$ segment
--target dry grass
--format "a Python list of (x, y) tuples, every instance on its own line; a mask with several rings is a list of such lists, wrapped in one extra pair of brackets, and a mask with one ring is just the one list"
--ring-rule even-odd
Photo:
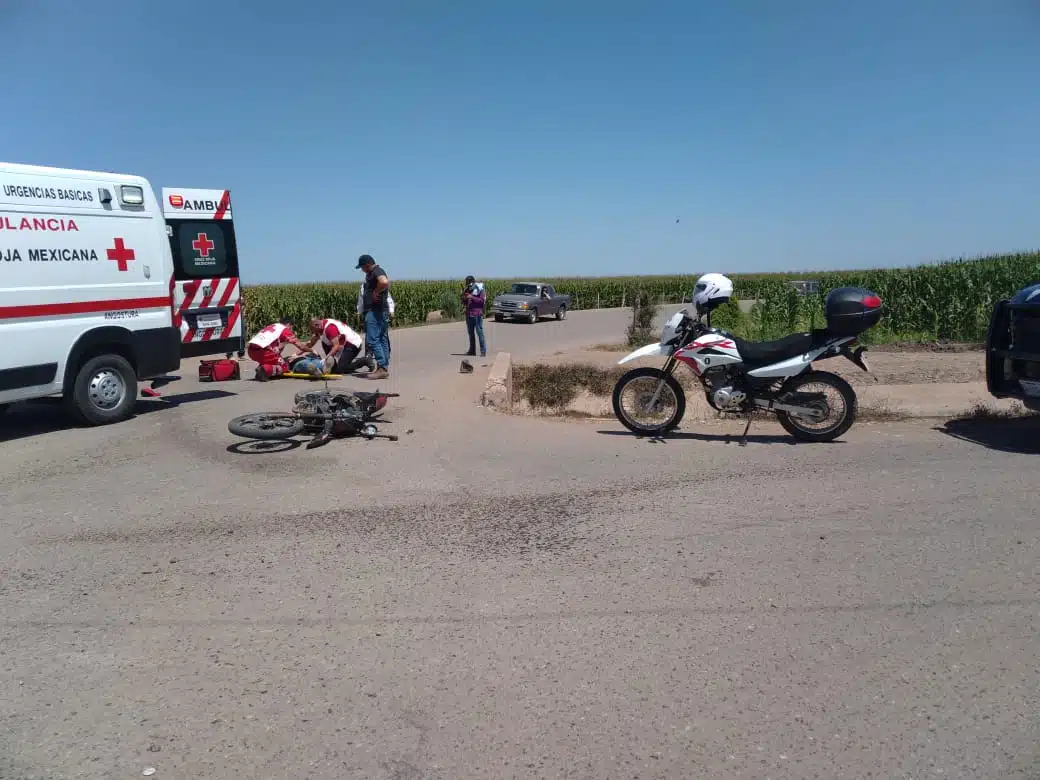
[(970, 410), (952, 419), (959, 420), (986, 421), (1036, 417), (1040, 418), (1039, 414), (1028, 409), (1018, 401), (1014, 401), (1008, 409), (999, 409), (988, 406), (982, 402), (977, 402)]
[(868, 422), (893, 422), (911, 419), (912, 415), (899, 411), (891, 409), (886, 402), (879, 402), (870, 404), (860, 404), (857, 410), (857, 421)]
[[(631, 370), (632, 366), (617, 366), (603, 367), (583, 362), (571, 362), (556, 364), (513, 364), (513, 390), (515, 399), (527, 401), (533, 409), (562, 410), (584, 391), (594, 396), (611, 397), (615, 385), (621, 376)], [(678, 372), (674, 375), (686, 392), (700, 391), (700, 381), (688, 372)]]
[(916, 342), (895, 341), (888, 343), (871, 345), (870, 351), (899, 353), (908, 352), (951, 353), (958, 354), (985, 350), (985, 343), (967, 342), (942, 342), (930, 341)]
[(557, 365), (519, 364), (513, 366), (513, 389), (515, 397), (525, 400), (534, 408), (549, 409), (562, 409), (572, 402), (583, 390), (599, 396), (610, 395), (617, 380), (627, 369), (619, 367), (607, 369), (583, 363), (569, 363)]

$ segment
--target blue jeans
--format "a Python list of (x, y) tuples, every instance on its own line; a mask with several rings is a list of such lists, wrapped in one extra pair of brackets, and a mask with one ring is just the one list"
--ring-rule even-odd
[(481, 356), (486, 356), (486, 346), (483, 325), (483, 315), (466, 315), (466, 322), (469, 341), (469, 352), (475, 354), (475, 341), (474, 336), (475, 332), (479, 339)]
[(364, 316), (366, 336), (366, 342), (370, 344), (378, 367), (386, 369), (389, 367), (390, 354), (389, 349), (388, 327), (389, 323), (387, 315), (381, 311), (367, 311)]

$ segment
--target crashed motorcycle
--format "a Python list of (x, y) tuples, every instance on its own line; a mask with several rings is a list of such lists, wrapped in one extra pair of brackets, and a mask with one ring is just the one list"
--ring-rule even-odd
[(389, 398), (398, 397), (398, 393), (368, 392), (363, 391), (339, 392), (323, 391), (300, 391), (294, 395), (294, 409), (290, 412), (261, 412), (239, 416), (229, 421), (228, 428), (233, 435), (256, 440), (281, 440), (290, 439), (306, 431), (315, 434), (306, 449), (321, 446), (334, 437), (359, 435), (366, 439), (382, 438), (397, 441), (397, 435), (380, 434), (373, 420), (386, 405)]
[(699, 380), (709, 405), (719, 413), (748, 417), (740, 442), (743, 447), (755, 411), (775, 414), (782, 427), (798, 441), (829, 442), (841, 436), (855, 423), (858, 399), (851, 385), (837, 374), (815, 369), (814, 362), (842, 355), (866, 373), (870, 370), (864, 357), (866, 347), (855, 347), (856, 337), (878, 323), (882, 314), (882, 301), (874, 292), (853, 286), (832, 289), (824, 300), (826, 327), (767, 342), (749, 342), (711, 325), (711, 310), (729, 300), (728, 294), (677, 312), (665, 324), (659, 342), (639, 348), (619, 361), (619, 365), (647, 357), (665, 356), (663, 368), (641, 367), (624, 373), (615, 384), (612, 399), (615, 416), (627, 429), (642, 435), (659, 435), (676, 428), (685, 414), (686, 398), (674, 371), (680, 364), (687, 366)]

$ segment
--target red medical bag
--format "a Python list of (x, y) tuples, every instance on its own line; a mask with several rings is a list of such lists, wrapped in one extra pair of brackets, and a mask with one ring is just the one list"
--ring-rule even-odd
[(200, 362), (199, 369), (199, 381), (227, 381), (240, 379), (240, 367), (238, 361), (231, 359), (221, 359), (219, 360), (204, 360)]

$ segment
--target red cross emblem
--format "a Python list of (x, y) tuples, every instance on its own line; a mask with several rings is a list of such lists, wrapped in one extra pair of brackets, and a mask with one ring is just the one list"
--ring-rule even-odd
[(209, 239), (206, 233), (199, 233), (196, 238), (192, 243), (193, 248), (203, 257), (208, 257), (211, 249), (215, 248), (215, 243), (210, 240)]
[(114, 239), (114, 248), (107, 249), (107, 256), (109, 260), (113, 260), (117, 262), (118, 270), (122, 272), (128, 271), (128, 261), (135, 259), (135, 251), (125, 246), (123, 237), (118, 237)]

